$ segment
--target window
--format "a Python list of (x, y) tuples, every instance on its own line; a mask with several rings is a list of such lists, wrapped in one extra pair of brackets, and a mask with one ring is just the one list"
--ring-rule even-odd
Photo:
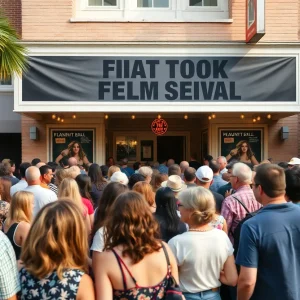
[(11, 78), (7, 80), (0, 80), (0, 91), (12, 91), (13, 89), (13, 83)]
[(218, 6), (218, 0), (189, 0), (189, 6), (199, 6), (197, 7), (206, 6)]
[(88, 5), (91, 6), (104, 6), (108, 7), (106, 6), (116, 7), (117, 5), (117, 0), (88, 0)]
[(165, 7), (169, 7), (169, 0), (137, 0), (137, 7), (154, 8)]
[(74, 22), (230, 22), (228, 8), (228, 0), (75, 0), (77, 5), (76, 4), (75, 16), (69, 21)]

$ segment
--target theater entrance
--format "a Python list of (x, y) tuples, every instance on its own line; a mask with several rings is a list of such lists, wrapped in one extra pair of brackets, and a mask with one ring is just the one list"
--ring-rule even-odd
[(174, 159), (178, 165), (181, 161), (186, 160), (186, 136), (157, 136), (157, 157), (159, 162), (162, 159), (170, 159), (170, 158)]

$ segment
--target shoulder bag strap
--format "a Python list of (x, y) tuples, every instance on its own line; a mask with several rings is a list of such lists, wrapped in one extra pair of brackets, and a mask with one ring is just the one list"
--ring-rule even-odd
[(231, 195), (233, 198), (241, 204), (248, 214), (252, 214), (251, 213), (242, 201), (243, 200), (240, 200), (236, 197), (232, 195)]
[(161, 244), (165, 255), (168, 267), (168, 273), (171, 274), (171, 266), (169, 256), (166, 248), (163, 243)]

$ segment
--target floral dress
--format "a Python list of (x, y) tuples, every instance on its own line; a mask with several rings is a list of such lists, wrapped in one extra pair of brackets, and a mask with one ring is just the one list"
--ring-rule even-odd
[(210, 223), (211, 226), (217, 229), (218, 229), (222, 230), (224, 225), (224, 217), (220, 215), (217, 215), (216, 218), (213, 219)]
[(61, 281), (55, 272), (40, 280), (31, 275), (24, 267), (19, 272), (21, 286), (20, 299), (23, 300), (27, 299), (38, 300), (76, 300), (79, 285), (84, 272), (76, 269), (66, 269), (63, 273), (63, 277)]
[[(150, 300), (154, 299), (157, 300), (165, 298), (165, 290), (168, 284), (168, 281), (170, 276), (170, 272), (168, 271), (165, 277), (161, 282), (154, 286), (148, 287), (142, 287), (138, 285), (136, 280), (120, 256), (113, 250), (112, 250), (118, 262), (122, 275), (124, 290), (113, 290), (113, 300)], [(125, 273), (123, 268), (123, 266), (132, 279), (136, 287), (128, 289), (126, 279)]]
[(0, 200), (0, 230), (3, 230), (3, 226), (4, 222), (7, 217), (10, 206), (11, 205), (7, 202), (2, 200)]

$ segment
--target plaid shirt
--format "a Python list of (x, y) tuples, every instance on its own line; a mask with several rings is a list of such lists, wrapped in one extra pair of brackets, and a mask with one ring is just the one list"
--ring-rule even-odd
[[(230, 195), (223, 201), (222, 206), (221, 215), (226, 219), (228, 230), (229, 238), (233, 244), (233, 238), (232, 234), (240, 221), (245, 218), (247, 213), (241, 204)], [(251, 188), (247, 184), (237, 189), (236, 193), (232, 195), (241, 201), (242, 201), (249, 211), (253, 212), (261, 208), (261, 204), (256, 201), (255, 197)]]
[(0, 231), (0, 299), (6, 299), (10, 298), (16, 294), (20, 291), (20, 286), (17, 267), (15, 254), (12, 246), (9, 240), (4, 233)]

